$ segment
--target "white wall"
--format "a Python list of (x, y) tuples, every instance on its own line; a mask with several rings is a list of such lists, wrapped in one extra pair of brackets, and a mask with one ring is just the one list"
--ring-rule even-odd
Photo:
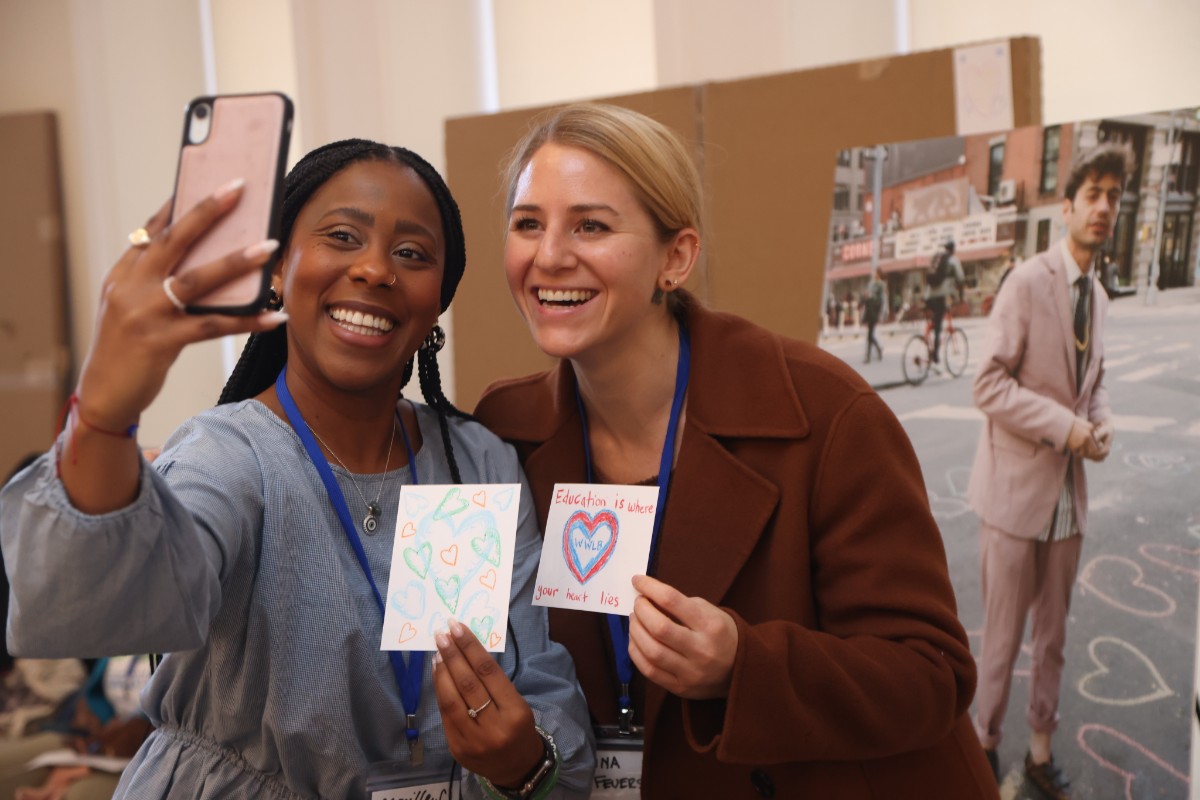
[[(292, 160), (308, 149), (340, 137), (365, 136), (412, 147), (443, 168), (443, 125), (446, 117), (796, 69), (887, 55), (903, 48), (930, 49), (1001, 36), (1031, 34), (1043, 37), (1044, 117), (1058, 121), (1197, 104), (1198, 94), (1190, 77), (1200, 74), (1200, 50), (1192, 42), (1200, 28), (1200, 4), (1192, 0), (1054, 0), (845, 0), (836, 4), (814, 0), (612, 0), (604, 4), (525, 0), (211, 0), (213, 74), (220, 92), (278, 88), (292, 94), (298, 108)], [(111, 261), (123, 250), (125, 232), (139, 225), (170, 192), (184, 103), (206, 89), (200, 0), (42, 0), (0, 3), (0, 112), (50, 108), (60, 115), (75, 347), (80, 359), (90, 339), (98, 286)], [(142, 419), (145, 443), (159, 442), (180, 420), (211, 404), (225, 376), (221, 347), (215, 343), (186, 350), (159, 399)], [(896, 15), (909, 22), (898, 44)], [(469, 250), (499, 246), (499, 242), (470, 242)]]

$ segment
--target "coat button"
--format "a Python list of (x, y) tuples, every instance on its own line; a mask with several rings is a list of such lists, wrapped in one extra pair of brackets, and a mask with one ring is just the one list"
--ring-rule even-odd
[(765, 798), (773, 798), (775, 795), (775, 787), (772, 779), (767, 773), (760, 769), (754, 769), (751, 774), (751, 782), (758, 795)]

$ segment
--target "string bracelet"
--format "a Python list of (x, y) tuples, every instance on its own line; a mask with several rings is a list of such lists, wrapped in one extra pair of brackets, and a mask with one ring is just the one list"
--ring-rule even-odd
[[(96, 425), (88, 421), (82, 414), (79, 408), (79, 398), (77, 393), (72, 393), (67, 400), (62, 411), (57, 428), (59, 433), (63, 432), (72, 419), (93, 431), (116, 438), (135, 438), (141, 420), (121, 430), (114, 430)], [(58, 439), (55, 448), (56, 473), (61, 480), (61, 439)], [(77, 463), (76, 443), (75, 439), (77, 428), (71, 425), (72, 464)]]

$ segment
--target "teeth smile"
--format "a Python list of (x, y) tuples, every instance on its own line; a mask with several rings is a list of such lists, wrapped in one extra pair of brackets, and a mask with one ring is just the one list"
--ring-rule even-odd
[(593, 290), (558, 290), (538, 289), (537, 294), (539, 302), (545, 304), (574, 306), (586, 302), (598, 293)]
[(386, 318), (348, 309), (334, 307), (328, 310), (329, 316), (337, 322), (343, 328), (362, 335), (381, 335), (393, 329), (394, 322)]

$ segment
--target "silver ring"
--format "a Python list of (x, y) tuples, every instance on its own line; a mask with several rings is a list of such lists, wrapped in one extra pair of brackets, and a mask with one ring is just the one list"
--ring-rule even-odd
[(147, 230), (143, 227), (139, 227), (128, 235), (128, 240), (133, 247), (144, 247), (151, 243), (152, 239)]
[(467, 713), (470, 718), (476, 719), (478, 715), (492, 703), (492, 699), (490, 697), (486, 702), (477, 708), (468, 708)]
[(170, 303), (181, 312), (186, 312), (187, 306), (184, 302), (179, 299), (172, 289), (173, 276), (169, 276), (162, 281), (162, 289)]

